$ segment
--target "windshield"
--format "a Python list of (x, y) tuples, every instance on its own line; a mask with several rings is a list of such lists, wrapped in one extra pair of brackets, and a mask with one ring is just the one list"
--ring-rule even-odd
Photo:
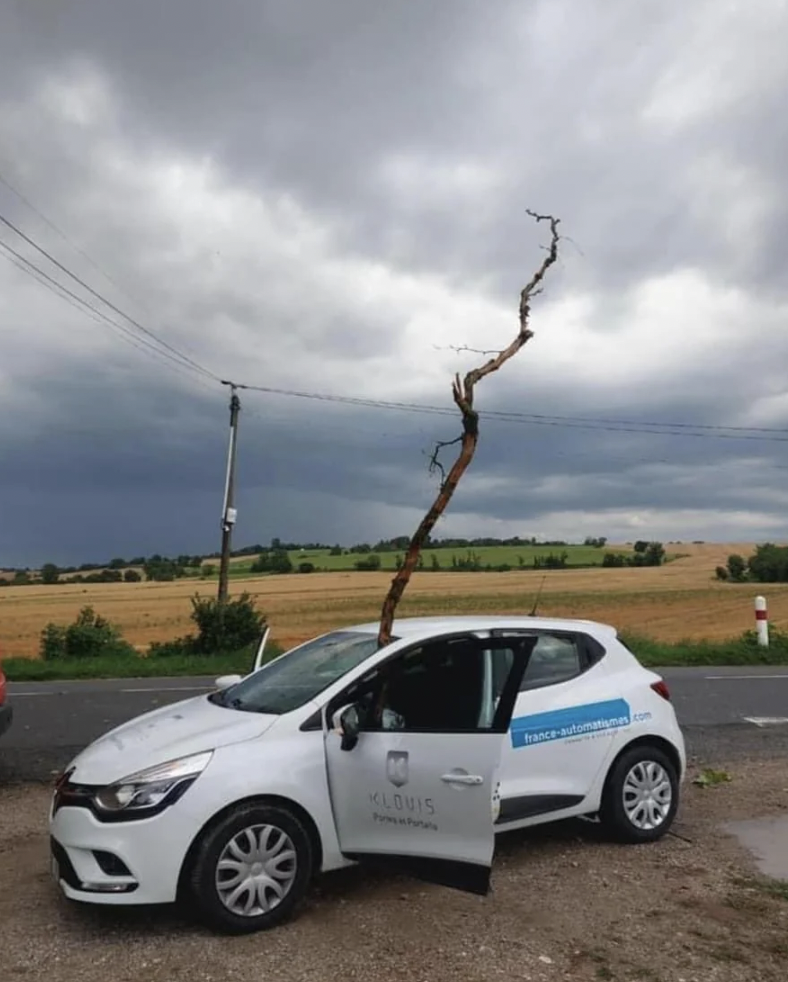
[(297, 709), (365, 660), (378, 650), (377, 634), (352, 631), (337, 631), (306, 643), (286, 653), (235, 685), (209, 696), (215, 704), (238, 710), (279, 715)]

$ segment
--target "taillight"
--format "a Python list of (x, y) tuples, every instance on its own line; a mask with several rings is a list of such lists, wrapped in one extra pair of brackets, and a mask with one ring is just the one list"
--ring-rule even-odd
[(670, 701), (670, 692), (668, 687), (664, 680), (660, 680), (651, 684), (650, 688), (667, 701)]

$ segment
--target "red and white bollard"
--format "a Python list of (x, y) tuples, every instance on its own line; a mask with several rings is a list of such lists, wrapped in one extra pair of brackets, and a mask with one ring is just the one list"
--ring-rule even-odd
[(767, 603), (765, 597), (758, 595), (755, 599), (755, 613), (756, 623), (757, 641), (760, 646), (769, 646)]

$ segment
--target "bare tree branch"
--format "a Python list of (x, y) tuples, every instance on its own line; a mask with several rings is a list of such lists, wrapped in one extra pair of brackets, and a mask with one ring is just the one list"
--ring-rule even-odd
[(461, 442), (463, 436), (460, 436), (450, 441), (438, 441), (430, 457), (429, 466), (430, 474), (433, 474), (436, 470), (440, 472), (441, 477), (440, 484), (442, 488), (446, 481), (446, 474), (445, 469), (439, 458), (440, 451), (447, 447), (455, 445)]
[[(549, 223), (550, 241), (544, 258), (520, 293), (518, 331), (510, 343), (502, 350), (477, 352), (489, 360), (462, 376), (456, 374), (452, 384), (452, 397), (461, 414), (462, 434), (452, 441), (438, 443), (430, 459), (430, 471), (440, 470), (441, 478), (438, 494), (413, 535), (402, 564), (393, 579), (382, 607), (378, 639), (380, 648), (390, 643), (396, 609), (429, 535), (448, 505), (464, 473), (474, 457), (479, 435), (479, 416), (474, 407), (475, 386), (482, 380), (499, 369), (519, 352), (522, 347), (534, 336), (529, 326), (531, 300), (542, 292), (545, 275), (558, 258), (559, 219), (552, 216), (539, 214), (529, 209), (525, 212), (538, 224)], [(460, 445), (459, 451), (447, 474), (438, 458), (441, 450), (456, 444)]]

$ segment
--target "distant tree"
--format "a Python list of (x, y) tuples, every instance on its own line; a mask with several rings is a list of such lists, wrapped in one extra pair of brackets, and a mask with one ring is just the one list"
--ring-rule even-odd
[(279, 547), (261, 553), (251, 566), (251, 572), (256, 573), (287, 574), (293, 572), (293, 565), (288, 552), (283, 548)]
[(718, 565), (715, 570), (715, 575), (718, 580), (723, 581), (727, 581), (729, 577), (728, 569), (724, 566)]
[(607, 541), (607, 537), (594, 537), (588, 536), (584, 541), (584, 545), (596, 548), (602, 548), (606, 545)]
[(766, 543), (756, 547), (756, 552), (749, 558), (747, 566), (752, 579), (758, 582), (788, 582), (788, 546), (778, 546), (770, 543)]
[(730, 579), (736, 582), (740, 582), (744, 580), (747, 572), (747, 562), (741, 555), (733, 554), (728, 557), (727, 564), (727, 572)]
[(17, 570), (14, 572), (13, 583), (15, 585), (27, 585), (31, 583), (31, 579), (28, 571), (24, 570)]
[(60, 570), (54, 563), (46, 563), (41, 567), (40, 575), (42, 583), (50, 585), (59, 582)]
[(110, 569), (122, 569), (128, 565), (123, 558), (113, 558), (108, 565)]
[(634, 554), (628, 558), (627, 565), (636, 567), (647, 566), (659, 566), (664, 562), (665, 556), (665, 551), (661, 542), (649, 542), (639, 541), (634, 544)]
[(431, 569), (434, 571), (439, 571), (441, 568), (439, 560), (437, 554), (433, 553), (431, 555)]
[(209, 578), (213, 576), (216, 568), (214, 564), (204, 564), (201, 569), (201, 575), (206, 578)]
[(181, 578), (185, 575), (185, 570), (183, 566), (171, 560), (165, 559), (161, 557), (152, 557), (144, 564), (144, 571), (146, 579), (150, 581), (163, 582), (169, 582)]
[(336, 545), (331, 548), (329, 555), (332, 556), (340, 556), (343, 554), (343, 550), (340, 545)]
[(311, 573), (315, 571), (315, 565), (310, 562), (306, 561), (298, 564), (297, 572), (301, 574), (306, 574)]
[(381, 569), (381, 561), (380, 556), (374, 553), (371, 553), (363, 558), (356, 561), (354, 565), (357, 570), (370, 571)]
[(142, 578), (140, 574), (137, 570), (129, 568), (124, 571), (126, 572), (122, 575), (125, 582), (139, 582)]
[(610, 567), (619, 568), (627, 565), (627, 558), (625, 555), (620, 553), (606, 552), (603, 557), (602, 562), (602, 567)]

